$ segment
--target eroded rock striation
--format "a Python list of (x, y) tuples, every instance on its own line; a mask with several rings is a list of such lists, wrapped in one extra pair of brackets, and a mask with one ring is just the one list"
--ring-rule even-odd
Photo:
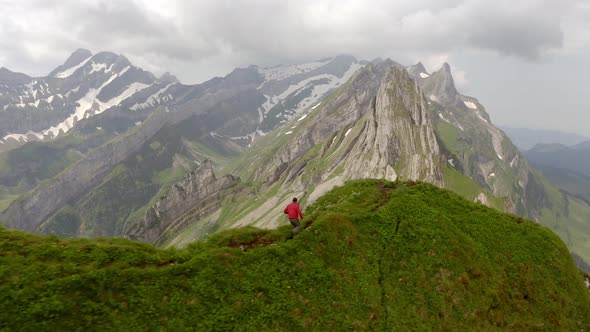
[(145, 216), (140, 222), (135, 224), (126, 232), (129, 238), (154, 243), (161, 243), (167, 231), (173, 233), (177, 230), (186, 227), (188, 222), (192, 222), (202, 216), (207, 215), (218, 209), (224, 197), (224, 190), (232, 187), (239, 183), (239, 179), (229, 174), (219, 178), (215, 176), (211, 160), (207, 159), (200, 167), (192, 171), (181, 181), (173, 185), (169, 192), (158, 199), (156, 203), (147, 209)]

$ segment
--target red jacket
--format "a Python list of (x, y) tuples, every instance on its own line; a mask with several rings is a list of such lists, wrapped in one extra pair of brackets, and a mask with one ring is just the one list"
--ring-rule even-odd
[(302, 220), (303, 219), (303, 215), (298, 204), (295, 202), (293, 202), (286, 207), (284, 211), (285, 214), (288, 214), (288, 218), (291, 219), (299, 219), (299, 216)]

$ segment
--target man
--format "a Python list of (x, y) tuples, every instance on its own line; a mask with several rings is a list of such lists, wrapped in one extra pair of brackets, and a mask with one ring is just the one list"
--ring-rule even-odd
[(295, 197), (289, 205), (285, 208), (284, 213), (288, 215), (289, 220), (293, 226), (292, 234), (291, 234), (290, 238), (293, 238), (298, 232), (301, 226), (299, 218), (303, 220), (304, 217), (299, 206), (297, 202), (297, 198)]

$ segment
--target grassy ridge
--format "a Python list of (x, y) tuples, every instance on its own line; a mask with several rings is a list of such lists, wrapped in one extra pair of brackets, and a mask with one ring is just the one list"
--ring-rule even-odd
[(147, 245), (118, 239), (59, 239), (0, 229), (0, 325), (10, 330), (156, 330), (161, 328), (173, 330), (298, 330), (371, 330), (494, 329), (498, 328), (579, 330), (590, 327), (590, 298), (564, 244), (550, 231), (529, 221), (468, 202), (457, 195), (425, 184), (398, 184), (368, 180), (350, 182), (324, 196), (306, 211), (306, 229), (292, 241), (285, 241), (290, 229), (289, 225), (270, 232), (247, 228), (216, 234), (206, 242), (195, 243), (183, 250), (159, 250)]

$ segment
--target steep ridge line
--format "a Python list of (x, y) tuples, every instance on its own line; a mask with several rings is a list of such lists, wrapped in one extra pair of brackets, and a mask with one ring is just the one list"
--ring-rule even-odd
[[(50, 236), (37, 236), (0, 228), (0, 262), (5, 263), (6, 282), (0, 288), (4, 296), (0, 303), (0, 325), (13, 329), (39, 330), (124, 329), (208, 330), (214, 328), (260, 330), (491, 330), (504, 329), (533, 330), (541, 327), (552, 330), (581, 330), (590, 324), (590, 296), (564, 245), (555, 234), (532, 222), (467, 201), (455, 194), (424, 183), (393, 183), (380, 180), (350, 181), (318, 199), (309, 209), (315, 225), (290, 241), (284, 241), (291, 229), (287, 225), (274, 230), (236, 229), (214, 235), (209, 241), (194, 243), (183, 250), (161, 250), (148, 245), (119, 239), (62, 239)], [(239, 248), (253, 240), (261, 246)]]

